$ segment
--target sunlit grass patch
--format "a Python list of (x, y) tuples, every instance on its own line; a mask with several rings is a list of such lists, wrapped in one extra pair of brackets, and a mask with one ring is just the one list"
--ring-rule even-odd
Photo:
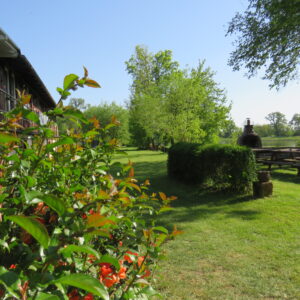
[(131, 159), (135, 164), (135, 174), (141, 180), (150, 179), (153, 190), (162, 191), (169, 195), (178, 196), (178, 200), (173, 202), (174, 210), (164, 214), (161, 218), (161, 224), (171, 229), (175, 223), (185, 233), (168, 243), (165, 249), (168, 258), (160, 264), (160, 268), (155, 275), (157, 288), (164, 294), (164, 299), (180, 300), (211, 299), (300, 299), (300, 187), (300, 180), (295, 169), (275, 169), (272, 173), (274, 188), (273, 196), (268, 198), (255, 199), (250, 195), (238, 196), (219, 192), (201, 191), (192, 186), (188, 186), (168, 179), (166, 172), (166, 163), (167, 155), (160, 152), (144, 151), (130, 151)]

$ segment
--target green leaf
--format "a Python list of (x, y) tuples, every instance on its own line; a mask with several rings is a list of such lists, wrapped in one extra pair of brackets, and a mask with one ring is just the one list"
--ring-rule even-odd
[(159, 214), (164, 212), (174, 210), (174, 208), (170, 207), (162, 207), (158, 212)]
[(14, 136), (1, 133), (0, 134), (0, 144), (3, 144), (11, 142), (18, 142), (20, 139)]
[(40, 120), (38, 115), (33, 111), (24, 109), (22, 112), (23, 113), (23, 117), (34, 122), (35, 123), (40, 124)]
[(64, 90), (66, 90), (70, 89), (73, 85), (75, 80), (77, 80), (79, 77), (77, 75), (73, 74), (68, 74), (70, 75), (65, 76), (63, 86)]
[(80, 87), (84, 87), (83, 86), (85, 82), (85, 79), (81, 79), (77, 81), (77, 83)]
[(94, 130), (92, 130), (88, 131), (85, 135), (87, 137), (93, 137), (97, 135), (98, 134), (100, 134), (98, 132)]
[(153, 227), (153, 230), (162, 232), (168, 234), (168, 230), (164, 227), (160, 226), (156, 226), (158, 227)]
[(37, 127), (28, 127), (23, 129), (22, 128), (22, 132), (23, 136), (30, 135), (32, 133), (36, 133), (37, 129)]
[(103, 255), (99, 261), (96, 262), (101, 263), (108, 263), (112, 264), (118, 271), (120, 269), (120, 265), (118, 259), (116, 259), (116, 258), (109, 255)]
[(50, 111), (46, 112), (47, 115), (61, 115), (63, 113), (63, 109), (60, 107), (56, 107), (52, 110), (48, 110)]
[(0, 240), (0, 246), (1, 246), (6, 249), (8, 250), (9, 253), (10, 251), (10, 250), (9, 246), (7, 242), (3, 240)]
[(20, 162), (20, 159), (18, 155), (16, 154), (14, 154), (6, 158), (9, 162), (10, 161)]
[(70, 137), (64, 137), (57, 141), (58, 142), (52, 143), (47, 145), (46, 148), (47, 151), (51, 150), (56, 147), (62, 145), (69, 144), (73, 144), (74, 142), (74, 140)]
[(89, 239), (96, 235), (96, 236), (107, 237), (109, 238), (110, 237), (110, 233), (109, 232), (104, 230), (105, 229), (100, 229), (98, 230), (94, 230), (86, 234), (85, 233), (85, 238)]
[(64, 91), (62, 95), (63, 99), (65, 99), (70, 95), (72, 94), (68, 91)]
[(46, 227), (38, 221), (34, 217), (30, 217), (19, 215), (17, 216), (7, 216), (6, 218), (16, 223), (34, 237), (44, 248), (48, 248), (48, 246), (50, 242), (50, 238), (47, 231)]
[(38, 191), (31, 191), (27, 193), (25, 193), (25, 195), (26, 201), (30, 203), (31, 201), (36, 202), (42, 201), (46, 203), (50, 208), (57, 212), (60, 216), (64, 214), (67, 208), (65, 204), (62, 200), (55, 196), (50, 194), (44, 194)]
[(33, 199), (40, 199), (39, 196), (40, 198), (43, 194), (39, 191), (34, 191), (26, 192), (24, 187), (22, 186), (20, 186), (21, 190), (21, 193), (24, 194), (26, 200), (29, 204)]
[(88, 123), (88, 121), (85, 117), (83, 113), (79, 110), (75, 109), (66, 109), (65, 111), (64, 109), (63, 115), (67, 116), (72, 117), (81, 121), (86, 124)]
[(43, 195), (41, 199), (44, 202), (51, 208), (57, 212), (60, 216), (64, 214), (67, 208), (65, 204), (62, 200), (57, 197), (53, 195)]
[(38, 300), (60, 300), (60, 298), (58, 296), (44, 293), (40, 292), (35, 299)]
[(150, 286), (147, 286), (141, 290), (140, 293), (145, 295), (149, 297), (150, 300), (150, 297), (156, 296), (160, 296), (161, 300), (162, 299), (161, 295), (155, 290)]
[(168, 236), (167, 234), (163, 234), (163, 233), (159, 235), (156, 240), (156, 246), (158, 247), (165, 241)]
[(105, 130), (107, 130), (113, 127), (116, 127), (116, 124), (111, 123), (107, 125), (106, 125), (104, 129)]
[(66, 276), (65, 276), (58, 279), (53, 282), (54, 284), (59, 283), (61, 284), (73, 286), (82, 289), (100, 297), (105, 300), (109, 300), (109, 295), (105, 287), (101, 284), (99, 280), (95, 278), (88, 275), (82, 274), (71, 274)]
[(30, 187), (34, 186), (37, 182), (37, 179), (31, 176), (27, 176), (25, 177), (27, 181), (27, 186)]
[(95, 249), (91, 248), (92, 247), (81, 245), (83, 246), (75, 245), (69, 245), (65, 248), (62, 248), (58, 251), (62, 254), (67, 257), (72, 256), (70, 255), (74, 252), (78, 252), (90, 254), (94, 256), (98, 259), (100, 258), (99, 254), (98, 253)]
[(56, 88), (56, 89), (59, 94), (62, 94), (63, 93), (63, 89), (59, 87)]
[(14, 272), (6, 270), (3, 266), (0, 266), (0, 283), (4, 285), (9, 294), (19, 299), (19, 295), (15, 291), (19, 290), (19, 289), (18, 285), (22, 284), (17, 274)]

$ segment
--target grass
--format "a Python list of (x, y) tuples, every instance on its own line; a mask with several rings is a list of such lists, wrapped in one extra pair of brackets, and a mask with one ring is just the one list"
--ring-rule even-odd
[[(299, 212), (300, 204), (300, 180), (295, 169), (276, 170), (272, 172), (272, 179), (274, 186), (273, 196), (268, 198), (254, 199), (250, 196), (239, 196), (221, 193), (212, 193), (172, 181), (166, 176), (166, 163), (167, 155), (159, 152), (145, 151), (128, 151), (130, 160), (134, 161), (136, 177), (141, 180), (149, 178), (152, 184), (152, 190), (163, 191), (169, 195), (177, 195), (179, 199), (173, 202), (174, 210), (161, 216), (161, 224), (171, 229), (175, 223), (185, 233), (165, 245), (165, 251), (168, 258), (160, 263), (160, 270), (155, 274), (156, 286), (163, 294), (163, 299), (182, 300), (207, 299), (300, 299), (300, 216)], [(127, 157), (120, 160), (126, 161)]]

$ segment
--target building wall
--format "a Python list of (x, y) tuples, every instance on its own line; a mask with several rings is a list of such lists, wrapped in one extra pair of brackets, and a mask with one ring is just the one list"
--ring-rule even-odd
[[(47, 110), (47, 109), (38, 93), (17, 73), (9, 64), (10, 63), (5, 63), (5, 60), (1, 60), (0, 63), (0, 111), (4, 112), (12, 109), (16, 106), (17, 100), (17, 88), (20, 92), (24, 90), (31, 95), (31, 99), (30, 103), (26, 105), (27, 108), (32, 110), (36, 112), (40, 117), (41, 123), (44, 124), (47, 122), (47, 117), (41, 113)], [(23, 126), (28, 127), (31, 125), (29, 121), (23, 120)]]
[[(9, 62), (10, 59), (5, 59), (1, 58), (0, 61), (0, 112), (4, 112), (8, 111), (12, 109), (16, 106), (17, 100), (17, 89), (21, 92), (24, 91), (31, 95), (31, 99), (30, 103), (25, 105), (29, 109), (33, 110), (35, 112), (39, 115), (41, 125), (45, 125), (48, 120), (47, 116), (42, 113), (49, 109), (49, 104), (44, 103), (43, 99), (30, 83), (23, 78), (23, 76), (14, 69)], [(25, 128), (33, 126), (32, 122), (28, 120), (22, 119), (19, 123)], [(58, 129), (56, 125), (54, 125), (51, 127), (57, 137), (58, 134)]]

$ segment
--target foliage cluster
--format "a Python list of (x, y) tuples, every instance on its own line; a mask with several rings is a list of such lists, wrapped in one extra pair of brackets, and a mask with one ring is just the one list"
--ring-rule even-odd
[(111, 104), (105, 103), (100, 104), (96, 106), (89, 106), (84, 112), (85, 117), (89, 119), (95, 117), (100, 123), (104, 127), (108, 125), (111, 121), (111, 116), (115, 116), (117, 120), (118, 120), (120, 124), (111, 129), (110, 134), (111, 139), (115, 138), (123, 145), (128, 145), (130, 142), (130, 138), (128, 125), (129, 119), (129, 111), (125, 108), (116, 104), (116, 103), (112, 102)]
[(231, 145), (220, 145), (218, 144), (202, 145), (194, 143), (177, 143), (169, 149), (168, 156), (168, 175), (173, 178), (177, 179), (184, 182), (205, 185), (220, 189), (228, 189), (235, 192), (241, 193), (250, 191), (252, 187), (252, 183), (256, 178), (256, 167), (254, 155), (250, 148)]
[(289, 80), (297, 79), (298, 75), (299, 57), (300, 59), (299, 45), (300, 25), (299, 20), (300, 8), (300, 4), (299, 0), (290, 0), (286, 1), (274, 0), (249, 0), (249, 6), (243, 14), (237, 13), (229, 25), (227, 34), (232, 34), (237, 33), (239, 35), (236, 41), (236, 48), (231, 54), (229, 64), (235, 70), (239, 70), (243, 65), (247, 69), (249, 77), (255, 75), (258, 70), (263, 68), (265, 72), (264, 78), (271, 81), (270, 87), (276, 87), (285, 86)]
[[(102, 103), (96, 106), (85, 104), (85, 100), (82, 98), (71, 98), (67, 106), (73, 107), (74, 109), (82, 111), (85, 117), (89, 119), (94, 118), (99, 121), (102, 127), (107, 126), (111, 121), (111, 116), (115, 116), (120, 124), (111, 129), (108, 134), (112, 139), (115, 138), (118, 140), (121, 145), (128, 145), (130, 142), (130, 138), (128, 125), (129, 117), (129, 111), (113, 102), (110, 104), (106, 103)], [(59, 132), (65, 133), (69, 130), (78, 130), (78, 126), (72, 116), (64, 116), (64, 118), (58, 118), (57, 121)]]
[[(116, 139), (109, 138), (109, 131), (118, 124), (115, 118), (103, 128), (95, 118), (88, 120), (80, 111), (70, 107), (64, 107), (62, 101), (70, 95), (70, 91), (83, 86), (99, 87), (98, 83), (88, 78), (87, 70), (81, 79), (75, 74), (66, 75), (63, 87), (57, 89), (61, 96), (56, 108), (47, 112), (50, 121), (45, 125), (40, 124), (38, 115), (24, 107), (30, 100), (30, 96), (23, 93), (19, 95), (20, 99), (15, 109), (1, 116), (0, 139), (0, 299), (20, 299), (24, 300), (95, 299), (115, 300), (120, 299), (148, 299), (156, 293), (151, 287), (150, 280), (157, 260), (161, 258), (161, 244), (179, 233), (176, 229), (171, 233), (165, 227), (155, 226), (155, 216), (169, 209), (169, 202), (175, 197), (168, 197), (163, 193), (148, 193), (149, 180), (139, 184), (134, 177), (132, 164), (111, 163), (112, 154), (119, 152)], [(76, 121), (77, 130), (71, 130), (58, 137), (54, 136), (53, 125), (57, 118), (67, 116)], [(22, 117), (33, 122), (32, 128), (24, 128), (18, 123)], [(96, 138), (98, 142), (96, 147), (91, 146)]]
[(195, 142), (208, 143), (215, 142), (220, 130), (228, 116), (230, 105), (226, 105), (226, 98), (224, 90), (220, 88), (213, 78), (214, 74), (211, 69), (204, 66), (204, 61), (199, 63), (197, 67), (190, 70), (180, 69), (178, 62), (173, 61), (171, 50), (160, 51), (155, 54), (150, 53), (145, 47), (137, 46), (134, 54), (126, 63), (128, 73), (132, 76), (131, 95), (129, 106), (130, 114), (129, 128), (135, 145), (142, 148), (148, 148), (150, 144), (154, 148), (176, 142)]
[(242, 129), (236, 126), (235, 122), (231, 119), (229, 119), (225, 121), (224, 124), (221, 129), (220, 132), (219, 136), (222, 138), (236, 138), (237, 141), (237, 139), (242, 133)]

